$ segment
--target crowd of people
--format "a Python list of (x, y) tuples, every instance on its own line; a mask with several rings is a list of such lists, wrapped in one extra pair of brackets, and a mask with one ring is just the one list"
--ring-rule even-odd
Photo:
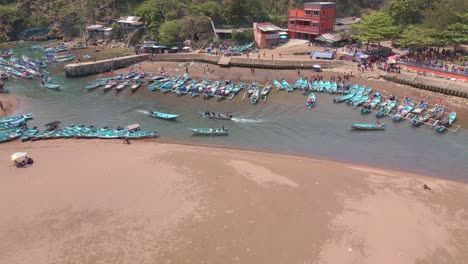
[(468, 55), (468, 52), (464, 50), (458, 50), (455, 52), (452, 50), (444, 49), (440, 50), (432, 48), (427, 50), (420, 50), (414, 55), (408, 55), (399, 59), (400, 63), (422, 67), (443, 71), (459, 74), (468, 75), (468, 61), (458, 64), (454, 62), (458, 60), (462, 57)]

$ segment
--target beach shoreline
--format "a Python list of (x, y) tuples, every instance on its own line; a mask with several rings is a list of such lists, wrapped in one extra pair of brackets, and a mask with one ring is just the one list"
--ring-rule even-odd
[[(362, 263), (439, 263), (441, 259), (450, 259), (452, 263), (462, 263), (468, 256), (463, 249), (468, 241), (468, 208), (465, 201), (468, 197), (468, 188), (466, 184), (409, 173), (365, 166), (298, 156), (214, 147), (184, 145), (160, 142), (131, 141), (130, 146), (118, 140), (59, 140), (0, 144), (0, 152), (5, 153), (0, 159), (0, 190), (4, 199), (0, 200), (0, 210), (9, 213), (0, 215), (0, 263), (30, 263), (34, 261), (68, 263), (79, 263), (113, 262), (117, 259), (123, 263), (172, 263), (193, 262), (220, 263), (228, 261), (244, 263), (344, 263), (352, 261)], [(7, 153), (24, 150), (36, 161), (31, 167), (24, 169), (15, 168)]]
[(15, 110), (18, 106), (20, 102), (18, 96), (17, 96), (13, 94), (4, 94), (0, 93), (0, 100), (3, 104), (3, 110), (4, 111), (0, 110), (0, 117), (8, 116), (9, 115), (15, 111)]

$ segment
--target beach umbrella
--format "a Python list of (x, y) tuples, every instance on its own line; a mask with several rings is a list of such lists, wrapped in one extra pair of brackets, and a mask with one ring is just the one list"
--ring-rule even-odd
[(394, 64), (397, 62), (393, 59), (389, 59), (389, 61), (388, 59), (386, 63), (389, 64)]
[(57, 126), (62, 123), (59, 121), (54, 121), (46, 124), (44, 125), (46, 126)]
[(25, 157), (27, 154), (27, 152), (17, 152), (11, 155), (11, 161), (17, 160), (19, 158)]

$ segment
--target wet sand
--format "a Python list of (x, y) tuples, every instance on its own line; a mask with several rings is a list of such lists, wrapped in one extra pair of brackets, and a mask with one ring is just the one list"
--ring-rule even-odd
[[(0, 203), (0, 263), (156, 263), (402, 263), (465, 263), (468, 258), (466, 247), (468, 243), (468, 185), (395, 171), (390, 171), (361, 166), (294, 156), (163, 143), (133, 140), (130, 146), (119, 141), (81, 140), (56, 140), (24, 143), (16, 142), (0, 145), (0, 192), (2, 196)], [(8, 154), (24, 150), (36, 161), (31, 167), (24, 169), (14, 168)], [(427, 184), (431, 190), (425, 190), (422, 184)]]
[(11, 94), (4, 94), (0, 93), (0, 101), (1, 101), (3, 105), (3, 109), (4, 110), (0, 109), (0, 117), (7, 116), (11, 114), (15, 109), (19, 102), (18, 103), (18, 99), (15, 95)]

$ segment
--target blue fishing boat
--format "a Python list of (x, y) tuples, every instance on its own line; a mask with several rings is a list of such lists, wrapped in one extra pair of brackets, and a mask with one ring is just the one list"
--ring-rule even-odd
[(397, 103), (397, 100), (395, 99), (392, 100), (388, 102), (384, 102), (386, 103), (382, 104), (379, 110), (376, 114), (376, 117), (379, 118), (386, 116), (392, 111), (395, 107)]
[(338, 103), (349, 100), (350, 99), (355, 96), (355, 93), (351, 93), (349, 94), (343, 95), (333, 99), (334, 103)]
[(15, 121), (22, 119), (28, 120), (33, 118), (33, 115), (30, 113), (26, 114), (24, 114), (13, 116), (11, 116), (0, 118), (0, 123), (7, 123)]
[(428, 105), (428, 104), (425, 100), (421, 100), (421, 102), (412, 110), (412, 114), (413, 113), (417, 115), (418, 115), (424, 111), (425, 111)]
[(194, 135), (214, 136), (227, 136), (228, 134), (228, 130), (223, 128), (190, 128)]
[(437, 105), (432, 109), (433, 113), (435, 119), (440, 120), (443, 116), (445, 112), (445, 105), (441, 104), (443, 105)]
[(361, 110), (361, 114), (367, 114), (374, 110), (379, 104), (381, 100), (381, 96), (374, 96), (374, 98), (368, 103), (366, 103), (364, 104), (362, 109)]
[(212, 87), (208, 86), (204, 91), (203, 97), (204, 99), (208, 99), (214, 95), (220, 87), (221, 86), (221, 82), (220, 81), (216, 81)]
[(314, 107), (314, 106), (316, 102), (316, 98), (314, 93), (311, 93), (308, 98), (306, 104), (307, 107), (310, 108)]
[(292, 92), (293, 90), (293, 89), (286, 80), (283, 79), (281, 85), (282, 83), (282, 85), (288, 92)]
[(278, 89), (279, 90), (284, 90), (285, 88), (280, 84), (282, 83), (279, 83), (275, 78), (274, 83), (274, 84)]
[(449, 127), (455, 122), (456, 118), (456, 112), (454, 111), (452, 112), (451, 112), (447, 118), (441, 121), (438, 121), (436, 125), (436, 130), (438, 133), (442, 133), (448, 130)]
[(329, 92), (332, 93), (337, 93), (337, 90), (338, 86), (336, 82), (332, 82), (331, 85)]
[(330, 88), (331, 90), (331, 85), (330, 81), (326, 81), (324, 84), (324, 86), (323, 86), (326, 92), (331, 93)]
[(3, 131), (0, 134), (0, 143), (11, 141), (21, 137), (21, 136), (23, 133), (23, 129), (21, 128), (11, 130)]
[(411, 101), (411, 103), (407, 104), (405, 108), (403, 109), (398, 110), (397, 113), (392, 116), (392, 118), (393, 120), (398, 122), (399, 121), (403, 118), (406, 117), (413, 109), (414, 105)]
[(41, 84), (41, 87), (54, 90), (58, 90), (60, 87), (60, 85), (59, 84), (43, 83), (45, 84)]
[(22, 118), (20, 119), (14, 120), (10, 122), (4, 122), (0, 123), (0, 131), (4, 130), (8, 130), (22, 127), (26, 125), (26, 120)]
[(408, 122), (414, 126), (419, 126), (424, 123), (428, 122), (432, 117), (433, 116), (429, 111), (425, 111), (425, 112), (418, 115), (416, 115)]
[(128, 132), (128, 133), (124, 135), (129, 139), (135, 139), (152, 138), (159, 137), (159, 134), (155, 131), (135, 131), (131, 132)]
[(351, 124), (351, 128), (353, 129), (360, 130), (384, 130), (385, 128), (385, 123), (380, 123), (374, 124), (370, 123), (366, 124), (367, 123), (362, 124), (356, 123), (355, 124)]
[(251, 102), (252, 104), (256, 104), (258, 101), (260, 92), (258, 86), (253, 92), (251, 96), (250, 97)]
[(153, 117), (162, 119), (167, 120), (174, 120), (179, 116), (175, 114), (171, 114), (155, 111), (149, 111), (148, 114), (149, 115)]
[(318, 82), (319, 81), (315, 80), (311, 82), (311, 87), (312, 91), (317, 91), (318, 89)]
[(234, 86), (234, 87), (231, 93), (231, 95), (229, 99), (232, 100), (243, 88), (244, 90), (245, 84), (244, 82), (241, 82)]

